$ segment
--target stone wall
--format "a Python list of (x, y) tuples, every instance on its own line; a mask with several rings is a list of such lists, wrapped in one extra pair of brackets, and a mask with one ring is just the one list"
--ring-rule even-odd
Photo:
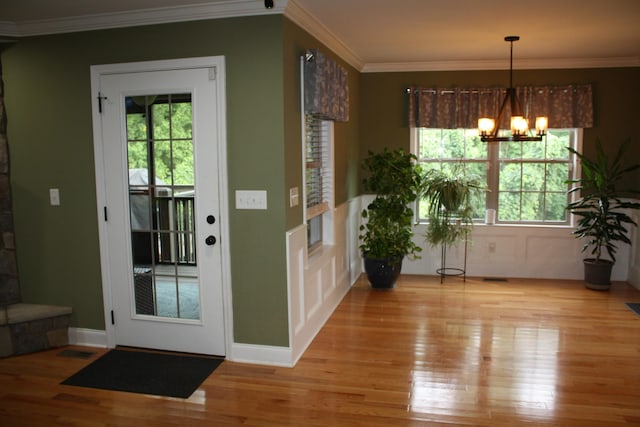
[(11, 188), (10, 183), (9, 150), (7, 134), (7, 118), (4, 101), (4, 86), (1, 57), (0, 58), (0, 311), (8, 305), (20, 302), (20, 295), (14, 239), (14, 233), (12, 209)]

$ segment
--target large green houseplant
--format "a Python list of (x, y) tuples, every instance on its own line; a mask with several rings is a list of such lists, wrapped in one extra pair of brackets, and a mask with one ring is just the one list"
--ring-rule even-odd
[[(593, 289), (604, 290), (609, 289), (611, 272), (616, 259), (617, 244), (621, 243), (630, 244), (627, 228), (637, 224), (628, 214), (629, 210), (640, 209), (640, 203), (623, 199), (621, 190), (617, 187), (627, 174), (640, 169), (640, 164), (624, 165), (625, 155), (631, 140), (626, 140), (619, 148), (615, 158), (610, 162), (602, 147), (601, 142), (596, 140), (596, 157), (591, 160), (573, 148), (567, 148), (580, 159), (582, 174), (580, 178), (567, 181), (573, 185), (569, 193), (580, 192), (580, 198), (568, 204), (567, 210), (578, 217), (576, 227), (572, 233), (578, 238), (586, 240), (581, 251), (590, 250), (592, 257), (584, 259), (586, 287)], [(605, 252), (608, 258), (604, 258)]]
[(411, 205), (418, 197), (421, 187), (421, 172), (415, 156), (400, 149), (392, 150), (386, 148), (380, 153), (369, 152), (369, 156), (363, 162), (367, 174), (363, 181), (365, 191), (375, 194), (375, 198), (362, 212), (363, 223), (360, 227), (360, 249), (364, 259), (365, 271), (373, 288), (392, 288), (400, 273), (403, 259), (407, 256), (416, 257), (422, 249), (412, 241), (414, 216)]

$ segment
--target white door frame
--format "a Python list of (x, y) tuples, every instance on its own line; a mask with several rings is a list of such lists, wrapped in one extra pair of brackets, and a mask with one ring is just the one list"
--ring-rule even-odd
[(105, 186), (106, 174), (103, 151), (102, 124), (100, 113), (100, 79), (102, 75), (201, 68), (208, 68), (217, 70), (214, 77), (217, 87), (217, 129), (219, 169), (219, 189), (220, 225), (221, 267), (225, 346), (226, 356), (230, 360), (233, 346), (233, 324), (230, 251), (227, 156), (226, 111), (226, 73), (224, 56), (205, 57), (116, 64), (95, 65), (90, 67), (91, 79), (92, 113), (97, 209), (102, 284), (106, 339), (107, 348), (115, 348), (115, 328), (112, 323), (112, 302), (110, 265), (108, 251), (109, 239), (105, 214), (107, 203)]

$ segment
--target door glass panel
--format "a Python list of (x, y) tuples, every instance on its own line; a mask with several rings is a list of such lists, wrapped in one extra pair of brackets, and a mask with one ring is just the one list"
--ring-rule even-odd
[(129, 187), (135, 309), (136, 314), (179, 319), (200, 319), (200, 296), (196, 265), (194, 201), (195, 193), (191, 94), (167, 94), (163, 95), (129, 97), (125, 98), (127, 119), (127, 150), (129, 173)]

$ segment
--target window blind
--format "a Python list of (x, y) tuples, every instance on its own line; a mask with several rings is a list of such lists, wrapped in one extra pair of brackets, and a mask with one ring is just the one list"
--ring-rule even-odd
[(315, 217), (329, 210), (329, 201), (332, 196), (332, 171), (329, 164), (330, 160), (329, 144), (330, 140), (330, 128), (329, 123), (312, 114), (305, 114), (305, 161), (306, 203), (306, 216), (307, 220)]

